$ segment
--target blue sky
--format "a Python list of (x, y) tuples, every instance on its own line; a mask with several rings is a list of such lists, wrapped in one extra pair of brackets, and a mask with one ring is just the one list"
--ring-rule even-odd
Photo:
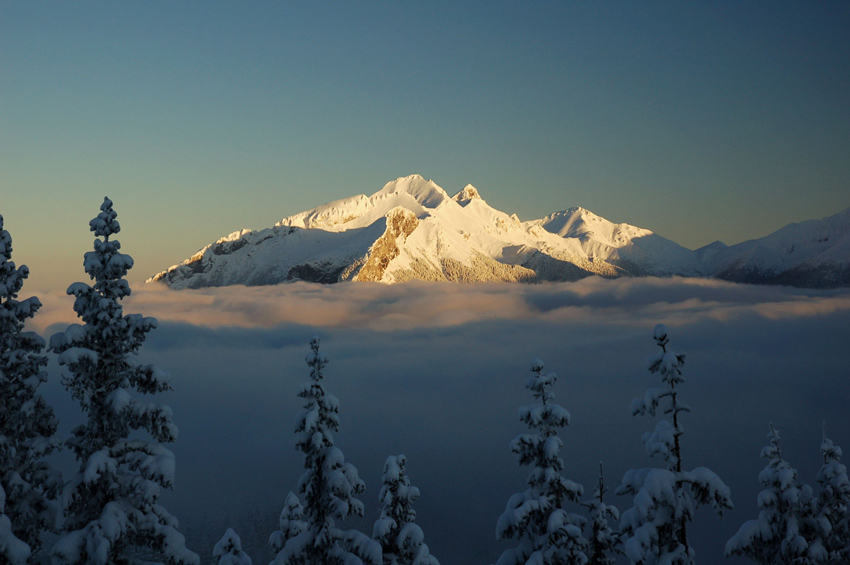
[(472, 182), (492, 206), (528, 221), (577, 204), (613, 221), (639, 225), (694, 249), (719, 238), (730, 244), (766, 234), (790, 222), (826, 216), (850, 206), (850, 12), (845, 3), (658, 3), (480, 2), (414, 3), (154, 2), (139, 3), (0, 2), (0, 210), (15, 241), (15, 261), (31, 266), (34, 288), (62, 288), (83, 277), (81, 255), (92, 247), (88, 226), (104, 195), (112, 197), (124, 229), (120, 241), (138, 263), (131, 276), (138, 281), (183, 259), (207, 243), (238, 228), (266, 228), (283, 217), (341, 197), (373, 192), (395, 177), (419, 172), (452, 193)]

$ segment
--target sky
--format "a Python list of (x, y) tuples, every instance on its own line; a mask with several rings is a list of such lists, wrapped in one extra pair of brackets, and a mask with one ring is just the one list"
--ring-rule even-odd
[(31, 266), (31, 289), (56, 290), (83, 278), (82, 257), (94, 240), (87, 227), (106, 194), (114, 201), (122, 227), (122, 248), (137, 261), (130, 280), (140, 282), (236, 229), (269, 227), (282, 218), (343, 197), (372, 193), (397, 177), (417, 173), (433, 180), (451, 194), (471, 182), (491, 206), (529, 221), (572, 206), (582, 206), (607, 219), (647, 228), (692, 249), (719, 239), (729, 244), (765, 235), (789, 223), (831, 215), (850, 206), (850, 9), (841, 2), (581, 3), (555, 2), (304, 3), (286, 2), (0, 2), (0, 211), (15, 242), (15, 262)]

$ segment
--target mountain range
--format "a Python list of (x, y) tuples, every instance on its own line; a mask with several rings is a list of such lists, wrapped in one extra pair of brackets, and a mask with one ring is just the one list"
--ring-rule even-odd
[(615, 224), (579, 206), (526, 222), (491, 207), (471, 184), (451, 197), (439, 185), (416, 174), (396, 179), (371, 196), (359, 195), (333, 202), (283, 219), (271, 228), (256, 231), (244, 229), (217, 240), (181, 263), (150, 278), (148, 282), (160, 281), (175, 289), (233, 285), (267, 285), (300, 280), (324, 283), (363, 281), (397, 283), (412, 280), (469, 282), (500, 281), (524, 282), (573, 281), (592, 275), (607, 277), (652, 276), (712, 277), (738, 282), (821, 288), (850, 286), (850, 209), (823, 219), (791, 224), (763, 238), (728, 246), (719, 241), (693, 251), (648, 230), (627, 224)]

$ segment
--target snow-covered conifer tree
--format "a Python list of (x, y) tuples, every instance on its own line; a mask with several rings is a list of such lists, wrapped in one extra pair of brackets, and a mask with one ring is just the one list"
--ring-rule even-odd
[[(67, 444), (74, 452), (80, 464), (79, 472), (65, 485), (62, 497), (65, 516), (62, 535), (51, 550), (55, 563), (80, 563), (101, 564), (134, 562), (134, 550), (145, 548), (160, 554), (170, 563), (199, 563), (198, 556), (185, 548), (184, 536), (177, 531), (177, 521), (158, 501), (162, 489), (172, 487), (175, 469), (174, 454), (159, 443), (175, 441), (177, 433), (169, 406), (134, 399), (131, 390), (149, 394), (170, 390), (168, 374), (153, 365), (139, 365), (132, 359), (158, 321), (136, 314), (124, 315), (121, 300), (130, 294), (130, 287), (124, 277), (133, 264), (132, 258), (120, 252), (120, 242), (110, 238), (121, 230), (111, 201), (105, 197), (99, 214), (89, 224), (96, 237), (93, 252), (85, 253), (84, 268), (95, 284), (73, 283), (66, 292), (75, 296), (74, 310), (84, 323), (70, 325), (66, 331), (51, 336), (50, 348), (59, 354), (59, 362), (71, 372), (62, 381), (87, 415), (87, 422), (75, 428)], [(153, 440), (133, 434), (134, 430), (145, 431)]]
[(568, 501), (577, 503), (583, 492), (583, 486), (561, 476), (565, 464), (559, 453), (563, 443), (557, 434), (558, 429), (569, 425), (570, 417), (568, 410), (554, 402), (554, 394), (551, 389), (556, 379), (555, 373), (543, 373), (544, 363), (538, 359), (533, 359), (531, 368), (532, 374), (525, 384), (539, 403), (520, 407), (518, 416), (533, 432), (516, 436), (511, 445), (512, 451), (517, 454), (520, 464), (532, 466), (528, 479), (528, 489), (511, 497), (497, 524), (496, 537), (501, 540), (517, 540), (519, 545), (502, 553), (496, 565), (535, 564), (585, 564), (587, 541), (582, 534), (586, 519), (565, 510), (562, 505)]
[(252, 559), (241, 549), (241, 540), (232, 528), (228, 528), (220, 541), (214, 546), (213, 556), (217, 561), (218, 565), (252, 565)]
[(767, 460), (767, 464), (759, 475), (759, 481), (766, 489), (760, 492), (757, 499), (760, 510), (758, 518), (744, 523), (726, 545), (726, 556), (741, 555), (759, 564), (826, 563), (826, 552), (819, 535), (819, 526), (814, 516), (814, 503), (811, 486), (800, 483), (796, 470), (782, 458), (779, 433), (771, 423), (768, 436), (769, 444), (761, 451), (761, 457)]
[(45, 341), (35, 333), (23, 331), (26, 320), (32, 318), (42, 303), (34, 297), (18, 301), (17, 297), (29, 272), (26, 266), (17, 267), (12, 260), (12, 240), (0, 215), (0, 562), (22, 563), (40, 547), (39, 532), (53, 528), (56, 507), (52, 502), (61, 486), (61, 479), (44, 458), (59, 445), (54, 435), (58, 420), (36, 389), (48, 378), (45, 369), (47, 358), (41, 354)]
[(279, 520), (279, 530), (273, 532), (269, 539), (269, 543), (276, 554), (280, 552), (288, 541), (296, 537), (307, 529), (307, 524), (303, 520), (304, 510), (297, 495), (291, 492), (287, 496)]
[(619, 510), (614, 506), (603, 503), (603, 494), (608, 491), (604, 485), (604, 478), (602, 464), (600, 461), (600, 469), (598, 482), (592, 498), (582, 503), (589, 511), (591, 531), (588, 541), (587, 555), (588, 559), (587, 565), (615, 565), (620, 543), (619, 534), (611, 529), (609, 520), (619, 520)]
[(816, 503), (815, 515), (822, 542), (829, 562), (850, 562), (850, 482), (845, 465), (840, 462), (842, 449), (827, 438), (825, 428), (821, 448), (823, 464), (817, 476), (817, 480), (821, 488)]
[(302, 500), (290, 492), (281, 515), (281, 529), (271, 534), (270, 543), (278, 553), (273, 563), (280, 565), (310, 564), (349, 565), (363, 563), (378, 565), (382, 562), (380, 545), (361, 532), (354, 530), (341, 530), (335, 522), (354, 515), (363, 516), (363, 503), (354, 496), (365, 492), (365, 485), (358, 475), (357, 469), (345, 461), (342, 451), (334, 445), (333, 433), (339, 429), (338, 399), (325, 391), (323, 384), (323, 370), (329, 359), (319, 353), (320, 341), (315, 337), (310, 344), (312, 352), (306, 357), (311, 379), (302, 386), (298, 396), (304, 399), (304, 409), (298, 414), (296, 424), (296, 448), (304, 454), (306, 471), (299, 480), (299, 490)]
[(646, 360), (651, 374), (660, 373), (663, 386), (647, 390), (644, 398), (632, 401), (632, 415), (645, 414), (655, 415), (659, 410), (670, 418), (658, 421), (654, 432), (644, 434), (643, 442), (649, 456), (660, 455), (666, 461), (666, 468), (646, 468), (627, 471), (617, 494), (630, 494), (634, 496), (634, 506), (623, 513), (620, 526), (624, 541), (624, 553), (633, 564), (666, 563), (672, 565), (691, 565), (695, 554), (687, 539), (687, 523), (693, 520), (696, 508), (701, 504), (711, 504), (718, 515), (732, 506), (730, 490), (714, 472), (703, 467), (683, 472), (680, 439), (684, 431), (680, 418), (680, 413), (690, 411), (689, 407), (679, 401), (677, 387), (684, 382), (682, 372), (685, 356), (667, 350), (668, 337), (666, 328), (660, 324), (655, 327), (653, 337), (661, 351)]
[(412, 504), (420, 495), (419, 489), (411, 484), (406, 472), (406, 457), (402, 455), (387, 457), (382, 478), (382, 486), (379, 497), (382, 507), (379, 519), (375, 522), (373, 530), (373, 539), (381, 545), (384, 565), (439, 565), (439, 561), (430, 554), (428, 546), (424, 542), (424, 535), (420, 527), (414, 523), (416, 512), (412, 508)]

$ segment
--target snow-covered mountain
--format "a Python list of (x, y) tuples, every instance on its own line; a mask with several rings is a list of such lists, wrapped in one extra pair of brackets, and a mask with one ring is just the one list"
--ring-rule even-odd
[[(647, 230), (626, 224), (615, 224), (577, 206), (528, 223), (490, 207), (471, 184), (452, 197), (432, 181), (416, 175), (396, 179), (371, 196), (360, 195), (337, 201), (285, 218), (273, 227), (257, 231), (242, 230), (220, 239), (183, 262), (152, 277), (148, 282), (161, 281), (176, 289), (239, 284), (262, 285), (298, 280), (326, 283), (345, 281), (372, 281), (392, 283), (414, 280), (471, 282), (488, 281), (572, 281), (594, 274), (607, 277), (657, 275), (703, 276), (716, 274), (734, 280), (754, 260), (760, 274), (776, 262), (771, 254), (749, 241), (729, 248), (718, 242), (694, 252)], [(847, 212), (842, 223), (836, 219), (834, 230), (825, 235), (833, 244), (843, 236), (843, 247), (830, 252), (844, 265), (842, 284), (848, 284)], [(832, 269), (827, 247), (822, 240), (816, 248), (826, 254), (811, 268)], [(820, 231), (807, 221), (802, 232), (789, 232), (782, 242)], [(814, 247), (798, 246), (796, 253), (811, 258)], [(758, 242), (765, 241), (795, 226), (790, 226)], [(777, 244), (770, 243), (765, 249), (773, 249)], [(770, 271), (775, 278), (781, 271)]]
[(825, 288), (850, 286), (850, 208), (823, 219), (790, 224), (765, 237), (747, 241), (728, 247), (718, 241), (698, 250), (707, 271), (714, 276), (727, 280), (763, 284), (777, 284), (814, 288)]

